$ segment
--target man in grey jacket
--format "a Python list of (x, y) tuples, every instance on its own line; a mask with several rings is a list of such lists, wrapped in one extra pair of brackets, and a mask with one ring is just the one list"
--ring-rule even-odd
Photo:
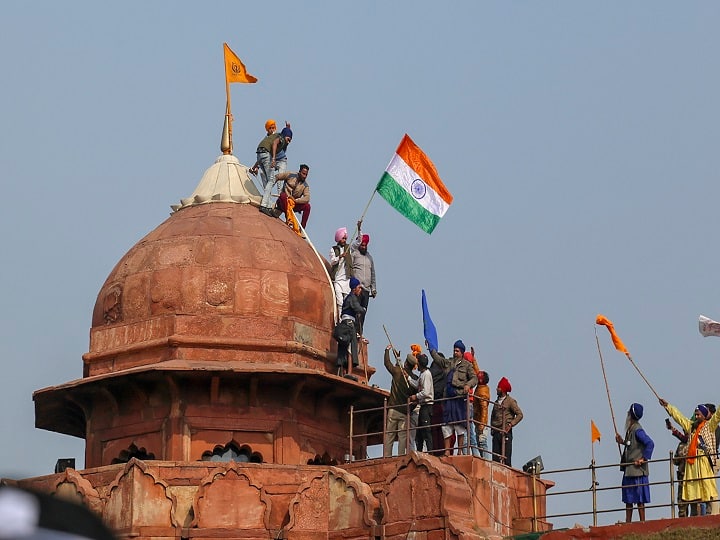
[[(370, 296), (375, 298), (377, 294), (374, 261), (367, 249), (370, 239), (369, 235), (366, 234), (360, 235), (360, 229), (362, 221), (358, 221), (358, 236), (353, 242), (351, 247), (352, 261), (352, 275), (360, 281), (363, 289), (359, 299), (362, 307), (367, 311)], [(362, 335), (363, 331), (365, 314), (363, 314), (360, 323), (360, 334)]]

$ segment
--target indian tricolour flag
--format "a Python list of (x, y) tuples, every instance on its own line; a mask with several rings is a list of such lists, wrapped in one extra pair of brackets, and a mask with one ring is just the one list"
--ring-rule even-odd
[(434, 165), (424, 152), (405, 134), (393, 157), (376, 187), (376, 191), (398, 211), (428, 233), (432, 232), (449, 207), (452, 202), (453, 198), (441, 180)]

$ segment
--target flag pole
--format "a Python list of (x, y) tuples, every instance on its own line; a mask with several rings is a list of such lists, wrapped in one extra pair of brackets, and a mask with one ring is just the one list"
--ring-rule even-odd
[(223, 47), (224, 59), (224, 64), (226, 96), (226, 121), (228, 126), (229, 144), (229, 151), (231, 155), (233, 148), (232, 143), (232, 125), (231, 102), (230, 84), (228, 79), (226, 53), (225, 48), (227, 45), (225, 42)]
[[(618, 433), (614, 412), (613, 407), (611, 401), (609, 387), (607, 379), (602, 355), (601, 350), (599, 343), (599, 339), (597, 333), (597, 328), (598, 327), (594, 326), (597, 348), (599, 355), (600, 362), (609, 405), (612, 420), (615, 433)], [(618, 443), (618, 451), (622, 454), (620, 450), (620, 446)]]
[(660, 399), (660, 397), (653, 387), (646, 378), (634, 362), (630, 354), (629, 353), (625, 353), (628, 359), (633, 366), (644, 381), (650, 389), (655, 396), (656, 398)]

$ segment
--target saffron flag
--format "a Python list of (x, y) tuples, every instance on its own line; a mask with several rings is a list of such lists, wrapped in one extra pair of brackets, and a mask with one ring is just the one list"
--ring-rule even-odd
[(423, 325), (424, 337), (428, 344), (428, 348), (432, 350), (438, 350), (438, 340), (436, 327), (430, 317), (430, 316), (427, 304), (426, 295), (424, 289), (422, 291), (422, 305)]
[(424, 152), (405, 134), (394, 155), (377, 185), (376, 190), (386, 201), (403, 215), (430, 235), (444, 215), (454, 199), (441, 180), (434, 165)]
[(617, 350), (626, 354), (629, 354), (628, 350), (615, 332), (613, 323), (608, 319), (602, 315), (599, 314), (596, 318), (596, 324), (606, 326), (611, 336), (614, 345)]
[(599, 430), (592, 419), (591, 420), (591, 443), (598, 442), (601, 440), (601, 434)]
[(720, 322), (715, 321), (708, 318), (704, 316), (700, 315), (699, 318), (699, 331), (703, 337), (713, 336), (720, 337)]
[(224, 45), (225, 76), (228, 83), (256, 83), (258, 79), (248, 73), (243, 63), (239, 58), (229, 47), (226, 42)]

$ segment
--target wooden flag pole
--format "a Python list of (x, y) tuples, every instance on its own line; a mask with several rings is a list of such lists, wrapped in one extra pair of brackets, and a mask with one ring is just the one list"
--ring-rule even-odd
[[(602, 355), (601, 350), (599, 343), (599, 339), (597, 333), (597, 328), (598, 327), (594, 326), (595, 332), (596, 342), (600, 360), (601, 367), (609, 405), (612, 420), (615, 433), (618, 433), (614, 412), (610, 396), (609, 387), (607, 379)], [(618, 452), (622, 455), (619, 443), (618, 445)]]
[(661, 398), (643, 374), (634, 362), (630, 354), (629, 353), (625, 353), (628, 359), (633, 366), (647, 385), (658, 400)]

